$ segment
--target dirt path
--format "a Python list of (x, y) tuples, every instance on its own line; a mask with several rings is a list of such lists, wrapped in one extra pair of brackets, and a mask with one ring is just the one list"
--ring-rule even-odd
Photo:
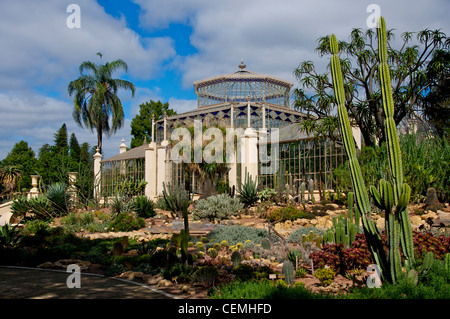
[(0, 299), (172, 299), (175, 297), (146, 285), (121, 279), (106, 277), (99, 275), (81, 273), (81, 288), (68, 288), (67, 283), (68, 278), (71, 274), (64, 271), (53, 271), (30, 268), (20, 268), (0, 267)]

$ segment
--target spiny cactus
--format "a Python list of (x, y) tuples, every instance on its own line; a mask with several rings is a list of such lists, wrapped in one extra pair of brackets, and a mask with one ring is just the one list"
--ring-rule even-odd
[(231, 255), (231, 259), (233, 266), (234, 267), (238, 267), (236, 266), (240, 265), (241, 261), (241, 253), (240, 255), (239, 251), (234, 251)]
[(445, 255), (444, 262), (444, 263), (446, 270), (450, 272), (450, 253), (448, 253)]
[[(353, 207), (353, 193), (349, 191), (348, 198), (348, 214), (346, 219), (341, 215), (337, 218), (334, 216), (332, 220), (333, 224), (331, 228), (327, 230), (327, 231), (323, 239), (323, 243), (343, 243), (345, 247), (350, 247), (355, 240), (359, 229), (359, 211)], [(355, 219), (355, 222), (352, 220)]]
[(293, 264), (289, 261), (285, 261), (283, 264), (282, 269), (282, 273), (285, 275), (284, 280), (288, 285), (292, 285), (294, 281), (294, 268)]
[(210, 248), (209, 248), (207, 252), (208, 252), (209, 256), (214, 259), (215, 258), (217, 257), (218, 253), (216, 249), (212, 247)]
[(261, 245), (264, 249), (269, 250), (271, 248), (271, 244), (269, 240), (266, 238), (265, 238), (261, 240)]
[(361, 214), (364, 231), (370, 251), (381, 271), (382, 277), (388, 281), (395, 283), (397, 278), (401, 275), (401, 265), (400, 242), (406, 263), (410, 264), (414, 263), (414, 255), (411, 226), (407, 208), (410, 196), (410, 187), (403, 183), (403, 177), (401, 155), (396, 127), (393, 117), (394, 107), (387, 55), (386, 28), (384, 18), (380, 17), (377, 30), (380, 64), (379, 68), (383, 107), (385, 118), (385, 132), (387, 140), (389, 163), (392, 179), (392, 183), (381, 179), (379, 193), (374, 186), (369, 189), (376, 205), (385, 210), (386, 216), (385, 227), (389, 249), (387, 257), (384, 251), (379, 232), (373, 220), (368, 215), (370, 208), (369, 196), (365, 187), (359, 164), (356, 157), (356, 152), (345, 103), (345, 95), (342, 75), (338, 53), (338, 43), (334, 34), (330, 36), (331, 61), (333, 84), (337, 104), (340, 130), (345, 149), (349, 159), (350, 173), (356, 200), (357, 208)]

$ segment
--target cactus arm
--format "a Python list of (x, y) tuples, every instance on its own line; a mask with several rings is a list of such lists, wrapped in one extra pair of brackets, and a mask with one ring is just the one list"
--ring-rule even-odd
[(338, 44), (335, 36), (333, 33), (330, 37), (330, 47), (332, 55), (331, 60), (332, 80), (338, 111), (339, 125), (342, 139), (348, 158), (353, 189), (356, 201), (356, 207), (359, 211), (368, 245), (375, 262), (379, 265), (383, 278), (390, 280), (388, 272), (386, 256), (382, 244), (379, 232), (373, 220), (369, 220), (366, 216), (370, 211), (370, 204), (368, 194), (364, 182), (359, 164), (356, 157), (356, 152), (350, 124), (346, 108), (342, 75), (338, 53)]

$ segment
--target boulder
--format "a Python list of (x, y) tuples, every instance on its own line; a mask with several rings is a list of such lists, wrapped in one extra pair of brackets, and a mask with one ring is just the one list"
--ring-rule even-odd
[(432, 188), (429, 188), (427, 191), (425, 203), (425, 210), (430, 210), (436, 212), (438, 211), (436, 210), (442, 209), (442, 205), (439, 201), (437, 197), (436, 189)]
[(421, 217), (424, 221), (425, 220), (429, 218), (433, 218), (434, 219), (438, 217), (437, 213), (433, 212), (434, 211), (429, 211), (428, 213), (421, 215)]

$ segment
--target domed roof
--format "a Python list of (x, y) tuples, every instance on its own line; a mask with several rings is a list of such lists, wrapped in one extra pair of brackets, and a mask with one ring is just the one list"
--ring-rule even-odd
[(208, 78), (202, 80), (194, 81), (194, 88), (198, 89), (197, 88), (205, 86), (222, 82), (247, 81), (251, 82), (254, 81), (265, 81), (279, 85), (284, 86), (289, 89), (293, 86), (292, 82), (285, 80), (269, 75), (253, 72), (246, 69), (246, 65), (242, 59), (240, 66), (238, 64), (239, 70), (233, 73), (229, 74), (220, 75)]

